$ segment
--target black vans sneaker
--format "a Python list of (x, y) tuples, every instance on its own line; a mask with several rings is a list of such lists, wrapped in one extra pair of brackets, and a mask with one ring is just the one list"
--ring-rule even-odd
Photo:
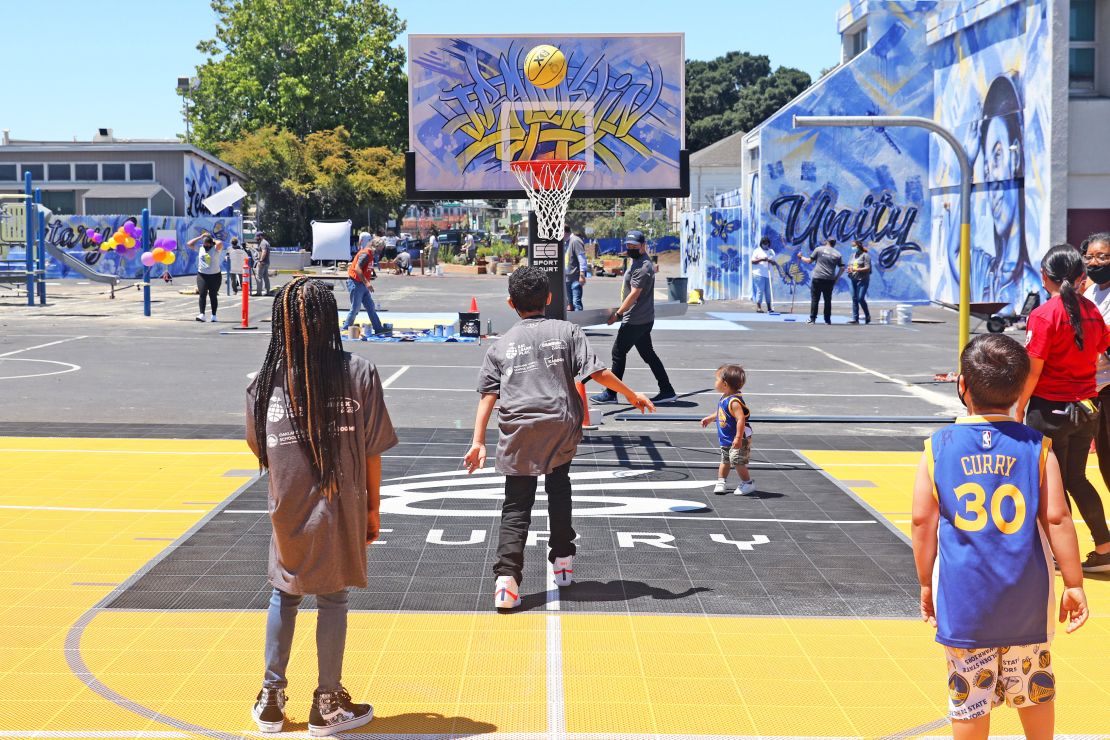
[(252, 711), (252, 715), (261, 733), (282, 733), (285, 720), (285, 712), (286, 696), (284, 690), (263, 688), (259, 693)]
[(309, 718), (309, 735), (315, 737), (324, 737), (343, 731), (363, 726), (373, 719), (373, 707), (368, 704), (356, 704), (352, 702), (349, 694), (345, 689), (341, 689), (329, 692), (315, 692)]
[(1090, 551), (1081, 565), (1083, 571), (1088, 572), (1110, 572), (1110, 553), (1100, 554), (1094, 551)]

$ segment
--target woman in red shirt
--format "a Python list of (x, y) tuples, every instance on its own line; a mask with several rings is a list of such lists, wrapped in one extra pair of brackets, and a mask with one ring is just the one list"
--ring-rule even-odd
[(1018, 402), (1016, 418), (1041, 432), (1050, 439), (1059, 464), (1066, 491), (1077, 506), (1094, 539), (1096, 550), (1089, 554), (1083, 566), (1088, 570), (1102, 561), (1110, 550), (1110, 536), (1102, 502), (1085, 473), (1090, 446), (1099, 426), (1095, 373), (1097, 357), (1106, 350), (1110, 336), (1098, 307), (1077, 292), (1076, 285), (1086, 274), (1079, 250), (1067, 244), (1051, 248), (1041, 263), (1042, 281), (1051, 298), (1031, 313), (1027, 325), (1027, 349), (1030, 359), (1030, 373)]

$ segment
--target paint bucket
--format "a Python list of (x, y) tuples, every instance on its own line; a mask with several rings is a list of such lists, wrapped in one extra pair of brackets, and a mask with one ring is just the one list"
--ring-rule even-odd
[(913, 308), (912, 304), (896, 304), (894, 311), (895, 323), (901, 325), (912, 324), (912, 319)]
[(688, 289), (688, 304), (693, 305), (698, 305), (702, 303), (702, 291), (699, 289)]
[(443, 325), (436, 324), (433, 328), (432, 336), (437, 337), (442, 337), (444, 334), (444, 329)]
[(881, 309), (879, 316), (879, 323), (884, 324), (890, 324), (892, 317), (892, 309)]
[(474, 337), (476, 338), (481, 336), (481, 331), (480, 314), (476, 312), (459, 312), (459, 334), (464, 337)]
[(359, 324), (354, 324), (349, 327), (348, 332), (348, 338), (351, 340), (357, 340), (361, 338), (361, 328)]
[(435, 267), (435, 276), (444, 276), (444, 266), (438, 263)]

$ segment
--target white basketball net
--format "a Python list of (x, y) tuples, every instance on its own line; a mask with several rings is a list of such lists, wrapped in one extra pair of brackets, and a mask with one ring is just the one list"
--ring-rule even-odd
[(538, 237), (548, 241), (555, 241), (561, 239), (570, 197), (585, 168), (585, 162), (557, 160), (537, 160), (510, 163), (510, 168), (526, 192), (532, 209), (537, 213)]

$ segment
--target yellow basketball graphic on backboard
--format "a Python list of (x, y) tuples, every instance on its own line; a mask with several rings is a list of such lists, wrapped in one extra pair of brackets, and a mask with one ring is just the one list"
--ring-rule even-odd
[(525, 59), (524, 71), (527, 79), (539, 88), (547, 89), (557, 86), (565, 77), (567, 69), (565, 56), (557, 47), (550, 45), (538, 45), (530, 50)]

